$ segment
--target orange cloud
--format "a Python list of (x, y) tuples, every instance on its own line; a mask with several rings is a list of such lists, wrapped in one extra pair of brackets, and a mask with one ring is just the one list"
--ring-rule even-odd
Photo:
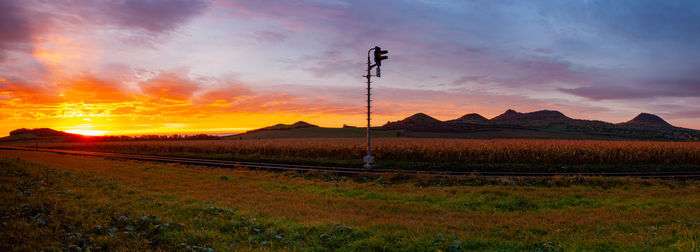
[(77, 101), (81, 101), (93, 103), (107, 103), (120, 102), (132, 100), (131, 92), (127, 89), (125, 85), (117, 81), (106, 80), (97, 78), (89, 74), (82, 74), (59, 84), (66, 100), (74, 102)]
[(200, 105), (208, 104), (209, 105), (216, 105), (224, 107), (232, 104), (230, 103), (245, 99), (249, 96), (254, 94), (248, 87), (241, 85), (232, 84), (225, 88), (218, 89), (209, 91), (196, 96), (193, 100), (194, 103)]
[(38, 104), (53, 104), (62, 102), (63, 98), (59, 94), (59, 90), (57, 86), (51, 84), (39, 83), (32, 83), (21, 80), (11, 80), (0, 78), (0, 94), (9, 99), (5, 99), (13, 103)]

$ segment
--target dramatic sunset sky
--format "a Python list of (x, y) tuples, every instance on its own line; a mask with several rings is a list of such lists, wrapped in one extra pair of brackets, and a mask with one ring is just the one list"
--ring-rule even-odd
[(65, 0), (0, 0), (0, 137), (14, 129), (42, 127), (96, 134), (224, 133), (301, 120), (324, 126), (360, 125), (364, 124), (364, 72), (367, 49), (376, 45), (389, 49), (389, 59), (383, 63), (382, 78), (373, 79), (375, 126), (421, 111), (445, 121), (474, 111), (490, 118), (512, 108), (523, 113), (543, 109), (558, 110), (571, 117), (619, 122), (629, 120), (641, 112), (655, 113), (676, 126), (700, 129), (700, 1), (625, 0), (607, 1), (447, 1), (415, 0), (360, 1), (320, 0), (295, 1), (141, 0), (91, 1)]

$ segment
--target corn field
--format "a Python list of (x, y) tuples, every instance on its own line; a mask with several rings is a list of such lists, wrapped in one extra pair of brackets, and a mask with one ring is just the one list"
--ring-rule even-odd
[[(477, 140), (444, 139), (379, 138), (373, 141), (372, 154), (379, 160), (432, 162), (501, 164), (505, 163), (540, 164), (669, 164), (700, 165), (700, 142), (609, 141), (593, 140), (533, 140), (527, 139)], [(179, 141), (140, 141), (118, 142), (66, 143), (42, 143), (39, 147), (96, 151), (151, 154), (179, 154), (183, 153), (208, 155), (233, 156), (255, 155), (267, 157), (320, 158), (347, 160), (361, 159), (367, 153), (364, 139), (350, 138), (309, 138), (303, 139), (231, 140)]]

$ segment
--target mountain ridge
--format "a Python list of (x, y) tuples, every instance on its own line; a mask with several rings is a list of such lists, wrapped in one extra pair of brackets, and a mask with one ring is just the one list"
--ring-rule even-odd
[[(557, 110), (542, 110), (524, 113), (518, 112), (512, 109), (508, 109), (503, 113), (488, 120), (475, 113), (468, 114), (456, 119), (440, 121), (424, 113), (418, 113), (401, 120), (386, 123), (380, 128), (394, 130), (402, 130), (414, 132), (462, 132), (493, 131), (496, 136), (498, 131), (511, 130), (516, 130), (536, 132), (562, 133), (574, 135), (587, 135), (604, 136), (639, 139), (695, 140), (700, 137), (700, 131), (696, 130), (677, 127), (672, 125), (656, 115), (648, 113), (641, 113), (630, 121), (616, 124), (597, 120), (587, 120), (571, 118)], [(420, 118), (431, 118), (430, 123), (416, 124), (416, 115)]]

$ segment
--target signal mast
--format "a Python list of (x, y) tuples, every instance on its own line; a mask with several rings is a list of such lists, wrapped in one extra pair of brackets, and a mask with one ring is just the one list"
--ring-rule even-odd
[[(375, 46), (375, 47), (368, 50), (367, 63), (367, 72), (365, 76), (367, 80), (367, 145), (367, 156), (364, 157), (364, 168), (368, 169), (372, 167), (372, 163), (374, 162), (374, 158), (371, 154), (371, 136), (370, 132), (371, 128), (370, 122), (371, 122), (370, 112), (371, 106), (371, 89), (370, 85), (371, 81), (371, 69), (376, 67), (376, 77), (380, 77), (381, 73), (380, 69), (381, 65), (381, 61), (388, 59), (388, 50), (382, 50), (379, 46)], [(370, 52), (374, 51), (374, 64), (370, 64)]]

